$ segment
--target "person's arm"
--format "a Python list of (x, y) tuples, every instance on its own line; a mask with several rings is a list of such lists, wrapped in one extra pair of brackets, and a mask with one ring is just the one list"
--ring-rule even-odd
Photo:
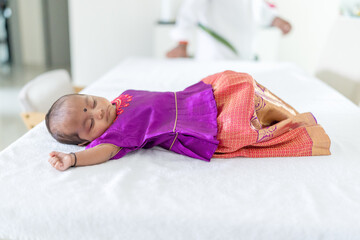
[(257, 4), (259, 4), (260, 8), (260, 25), (265, 26), (263, 27), (271, 26), (276, 27), (280, 30), (281, 30), (284, 35), (289, 33), (290, 32), (292, 27), (290, 23), (284, 19), (278, 16), (278, 13), (275, 7), (276, 6), (272, 6), (263, 0), (258, 0)]
[(169, 58), (185, 58), (189, 57), (187, 52), (187, 48), (188, 42), (184, 41), (180, 41), (177, 46), (176, 46), (172, 49), (167, 52), (166, 56)]
[(273, 20), (271, 25), (280, 29), (284, 35), (289, 33), (290, 32), (292, 27), (290, 23), (282, 18), (278, 17), (275, 17), (274, 20)]
[[(93, 165), (105, 162), (115, 156), (119, 152), (120, 148), (114, 145), (108, 144), (103, 144), (96, 147), (84, 150), (79, 152), (73, 153), (66, 153), (58, 152), (54, 151), (50, 153), (50, 157), (48, 161), (53, 167), (60, 171), (66, 170), (70, 167), (75, 165), (76, 166), (84, 166)], [(75, 163), (76, 160), (76, 165)]]

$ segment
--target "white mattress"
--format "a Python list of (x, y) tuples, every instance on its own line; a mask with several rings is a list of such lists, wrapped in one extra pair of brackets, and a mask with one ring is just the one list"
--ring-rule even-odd
[(112, 99), (128, 88), (155, 90), (180, 90), (210, 74), (228, 69), (252, 74), (257, 80), (301, 112), (312, 112), (331, 138), (331, 156), (312, 157), (276, 158), (252, 159), (248, 158), (214, 159), (209, 163), (175, 154), (159, 148), (137, 151), (121, 159), (94, 166), (73, 168), (65, 172), (60, 172), (52, 168), (47, 161), (49, 152), (53, 150), (70, 152), (80, 150), (80, 147), (58, 144), (47, 132), (43, 122), (0, 153), (0, 239), (178, 239), (300, 239), (360, 239), (360, 109), (320, 81), (310, 76), (291, 64), (232, 62), (194, 62), (190, 60), (155, 60), (134, 58), (123, 62), (83, 92), (99, 95)]

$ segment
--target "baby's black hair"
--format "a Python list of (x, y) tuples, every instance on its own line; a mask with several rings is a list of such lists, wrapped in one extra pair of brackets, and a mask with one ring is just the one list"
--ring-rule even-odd
[(68, 144), (77, 145), (86, 143), (88, 140), (81, 139), (77, 133), (67, 134), (62, 133), (64, 132), (59, 131), (59, 129), (54, 126), (53, 126), (56, 122), (60, 123), (61, 119), (59, 119), (63, 116), (64, 112), (63, 105), (66, 100), (70, 97), (73, 96), (78, 95), (80, 94), (69, 94), (61, 97), (56, 101), (53, 104), (49, 110), (45, 117), (45, 120), (46, 126), (49, 132), (57, 141), (61, 143)]

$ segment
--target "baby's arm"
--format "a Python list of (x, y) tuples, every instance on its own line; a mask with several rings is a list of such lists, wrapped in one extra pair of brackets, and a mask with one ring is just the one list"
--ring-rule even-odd
[[(76, 162), (76, 166), (84, 166), (97, 164), (105, 162), (110, 159), (117, 154), (120, 148), (114, 145), (108, 144), (103, 144), (96, 147), (88, 149), (75, 153), (77, 161)], [(74, 165), (75, 161), (75, 157), (74, 154), (68, 153), (56, 152), (54, 151), (49, 154), (50, 155), (49, 162), (52, 166), (58, 170), (63, 171)]]

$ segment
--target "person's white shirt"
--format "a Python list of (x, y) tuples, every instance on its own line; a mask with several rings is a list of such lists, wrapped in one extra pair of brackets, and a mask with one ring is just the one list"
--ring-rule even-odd
[[(254, 51), (254, 46), (257, 30), (259, 26), (270, 26), (276, 15), (276, 11), (272, 8), (263, 0), (184, 0), (176, 20), (176, 27), (171, 33), (173, 39), (178, 42), (183, 41), (188, 41), (191, 39), (195, 29), (197, 28), (196, 40), (197, 38), (195, 57), (197, 59), (217, 60), (220, 59), (236, 59), (253, 60), (255, 56)], [(232, 45), (236, 49), (237, 55), (231, 49), (208, 33), (198, 27), (198, 23), (200, 23), (219, 35)]]

